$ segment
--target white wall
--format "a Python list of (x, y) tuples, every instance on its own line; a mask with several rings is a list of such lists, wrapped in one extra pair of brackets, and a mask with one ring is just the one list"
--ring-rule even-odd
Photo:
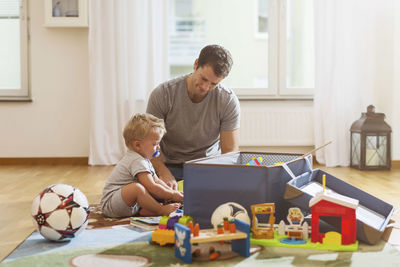
[(60, 28), (44, 28), (44, 1), (36, 1), (30, 6), (31, 58), (31, 90), (33, 102), (29, 103), (10, 103), (4, 102), (0, 103), (0, 157), (87, 157), (89, 152), (89, 111), (88, 86), (89, 82), (88, 59), (88, 29)]
[[(39, 1), (30, 7), (31, 29), (31, 88), (33, 103), (14, 103), (0, 102), (0, 157), (87, 157), (89, 153), (89, 92), (88, 47), (88, 29), (60, 28), (46, 28), (42, 26), (44, 22), (44, 12), (43, 1)], [(389, 37), (390, 31), (381, 34), (388, 44), (389, 49), (382, 47), (382, 54), (376, 55), (378, 64), (382, 67), (382, 77), (376, 81), (377, 111), (385, 113), (394, 131), (392, 135), (393, 141), (393, 159), (400, 160), (399, 138), (400, 120), (400, 92), (399, 71), (399, 49), (399, 34), (393, 39)], [(261, 101), (251, 102), (242, 101), (242, 111), (259, 108), (269, 110), (274, 106), (281, 109), (280, 102), (266, 102)], [(396, 32), (399, 33), (400, 23), (398, 18), (394, 27)], [(397, 60), (395, 65), (389, 51), (392, 51)], [(312, 108), (309, 104), (305, 103), (303, 108)], [(285, 107), (289, 102), (281, 102)], [(395, 7), (399, 10), (398, 2)], [(392, 71), (386, 71), (393, 67)]]
[(393, 159), (400, 160), (400, 74), (400, 36), (400, 1), (394, 1), (394, 36), (393, 46), (392, 49), (394, 57), (393, 79), (393, 85), (391, 97), (392, 111), (390, 115), (391, 124), (393, 132), (392, 135), (392, 151)]
[(400, 1), (393, 1), (393, 6), (389, 5), (382, 5), (377, 14), (377, 21), (375, 27), (377, 37), (374, 41), (376, 54), (372, 55), (375, 62), (373, 65), (376, 75), (374, 78), (374, 103), (370, 103), (376, 106), (376, 112), (385, 113), (386, 117), (385, 121), (392, 127), (392, 160), (400, 160), (400, 72), (400, 53), (399, 49), (400, 41), (400, 21), (399, 17), (400, 13)]

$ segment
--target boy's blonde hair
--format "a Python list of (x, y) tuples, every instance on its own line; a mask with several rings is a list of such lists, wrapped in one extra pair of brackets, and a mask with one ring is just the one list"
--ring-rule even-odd
[(144, 139), (150, 131), (151, 129), (155, 128), (159, 131), (161, 135), (164, 135), (166, 132), (164, 121), (150, 114), (145, 113), (143, 114), (138, 113), (138, 114), (133, 115), (126, 125), (123, 132), (123, 138), (124, 136), (126, 146), (133, 151), (132, 143), (137, 140), (139, 141)]

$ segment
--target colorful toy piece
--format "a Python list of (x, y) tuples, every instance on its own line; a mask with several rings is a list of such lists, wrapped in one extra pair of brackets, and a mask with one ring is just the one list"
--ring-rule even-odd
[[(199, 236), (193, 236), (191, 233), (189, 228), (179, 223), (175, 224), (175, 256), (185, 262), (190, 264), (192, 261), (193, 252), (192, 254), (192, 244), (196, 243), (200, 243), (231, 240), (232, 247), (232, 251), (236, 252), (242, 256), (247, 257), (250, 255), (250, 227), (247, 223), (234, 219), (235, 229), (236, 227), (236, 233), (228, 233), (218, 234), (216, 229), (205, 229), (199, 231)], [(210, 259), (215, 259), (219, 257), (219, 251), (213, 251), (210, 255)]]
[[(311, 242), (318, 242), (323, 244), (326, 242), (330, 244), (334, 242), (339, 245), (345, 245), (354, 244), (356, 241), (356, 211), (359, 201), (355, 199), (334, 193), (330, 191), (325, 191), (325, 174), (323, 177), (323, 191), (316, 194), (316, 196), (310, 200), (309, 205), (311, 208), (312, 219), (311, 217)], [(329, 233), (319, 233), (319, 218), (322, 216), (333, 216), (341, 218), (341, 240), (335, 234)]]
[(180, 211), (178, 212), (173, 213), (169, 216), (162, 216), (159, 221), (159, 229), (174, 229), (174, 224), (178, 222), (182, 224), (186, 225), (190, 222), (188, 221), (193, 221), (193, 219), (192, 217), (187, 215), (183, 215), (182, 211)]
[[(301, 240), (303, 239), (303, 232), (301, 229), (301, 225), (304, 219), (304, 217), (302, 213), (299, 208), (295, 207), (296, 208), (290, 208), (288, 212), (287, 221), (288, 219), (291, 228), (294, 228), (287, 231), (289, 240), (290, 239), (294, 239)], [(300, 229), (299, 229), (294, 226), (299, 226)]]
[(193, 225), (193, 219), (192, 217), (187, 215), (183, 216), (180, 212), (172, 214), (173, 215), (169, 217), (170, 216), (162, 216), (159, 222), (159, 228), (152, 232), (150, 236), (149, 237), (149, 243), (156, 243), (162, 246), (166, 245), (167, 244), (173, 244), (174, 242), (174, 225), (179, 222), (180, 224), (187, 225), (190, 223)]
[(285, 235), (287, 232), (287, 237), (280, 240), (281, 243), (288, 244), (296, 244), (294, 245), (304, 244), (307, 242), (309, 229), (307, 222), (303, 224), (304, 216), (299, 208), (293, 207), (289, 209), (287, 217), (289, 224), (287, 227), (283, 220), (279, 223), (278, 228), (278, 235)]
[[(253, 231), (251, 242), (254, 245), (259, 245), (275, 247), (281, 247), (324, 250), (343, 251), (357, 251), (359, 242), (355, 240), (356, 234), (355, 213), (354, 213), (356, 205), (349, 199), (340, 195), (329, 192), (321, 192), (322, 195), (333, 195), (330, 199), (323, 196), (320, 200), (317, 195), (314, 203), (310, 202), (312, 212), (312, 223), (311, 234), (315, 240), (309, 238), (310, 227), (307, 222), (303, 222), (304, 217), (299, 208), (295, 207), (290, 208), (287, 217), (290, 225), (286, 225), (282, 219), (278, 225), (273, 226), (275, 230), (273, 237), (268, 239), (264, 238), (256, 238)], [(326, 221), (328, 216), (342, 217), (342, 234), (335, 232), (319, 233), (319, 216), (324, 216)], [(255, 221), (254, 214), (258, 212), (253, 211), (258, 205), (252, 205), (253, 220)], [(267, 207), (258, 207), (264, 208), (268, 211)], [(256, 224), (251, 228), (253, 229)]]
[(174, 242), (174, 230), (166, 229), (156, 229), (151, 235), (151, 239), (148, 240), (150, 241), (158, 244), (161, 246), (163, 246), (169, 244), (173, 244)]
[[(211, 246), (209, 249), (209, 259), (211, 260), (215, 260), (220, 257), (221, 254), (220, 251), (216, 251), (214, 247)], [(222, 240), (221, 242), (223, 242)]]
[[(255, 239), (270, 239), (274, 238), (274, 227), (275, 219), (274, 215), (275, 211), (275, 204), (273, 203), (265, 203), (261, 204), (251, 205), (252, 217), (252, 225), (251, 230), (253, 235), (251, 236)], [(268, 214), (269, 216), (269, 220), (267, 224), (263, 223), (265, 224), (258, 223), (256, 216), (258, 214)]]
[(253, 157), (246, 165), (252, 165), (261, 166), (261, 164), (263, 160), (263, 159), (261, 156), (257, 158)]
[(299, 208), (295, 207), (291, 207), (293, 208), (289, 208), (288, 213), (287, 219), (290, 225), (301, 225), (304, 219), (304, 216)]

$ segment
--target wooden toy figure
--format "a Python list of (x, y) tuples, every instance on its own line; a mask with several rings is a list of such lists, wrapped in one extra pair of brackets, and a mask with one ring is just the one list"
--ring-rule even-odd
[[(224, 229), (222, 224), (219, 224), (217, 227), (217, 234), (224, 234)], [(224, 241), (220, 241), (220, 245), (223, 245), (224, 243)]]
[[(302, 223), (304, 219), (304, 217), (300, 209), (296, 207), (293, 207), (289, 209), (287, 219), (292, 229), (288, 230), (288, 238), (301, 239), (303, 239), (303, 232), (301, 226)], [(297, 228), (293, 226), (298, 226), (298, 228)]]
[(228, 217), (224, 217), (223, 220), (223, 226), (225, 231), (228, 231), (229, 229), (229, 224)]
[(193, 236), (197, 237), (198, 235), (199, 237), (200, 228), (198, 223), (197, 222), (194, 226), (193, 232)]
[(235, 233), (236, 232), (235, 223), (234, 225), (234, 220), (233, 219), (229, 221), (229, 232), (231, 233)]

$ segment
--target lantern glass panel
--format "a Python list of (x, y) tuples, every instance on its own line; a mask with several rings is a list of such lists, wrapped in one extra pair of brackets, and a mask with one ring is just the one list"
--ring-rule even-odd
[(367, 135), (366, 138), (366, 160), (365, 162), (366, 166), (385, 166), (387, 162), (386, 154), (387, 146), (387, 137), (385, 136), (371, 136)]
[(353, 133), (351, 134), (352, 138), (352, 145), (351, 149), (352, 165), (358, 165), (360, 161), (360, 133)]

